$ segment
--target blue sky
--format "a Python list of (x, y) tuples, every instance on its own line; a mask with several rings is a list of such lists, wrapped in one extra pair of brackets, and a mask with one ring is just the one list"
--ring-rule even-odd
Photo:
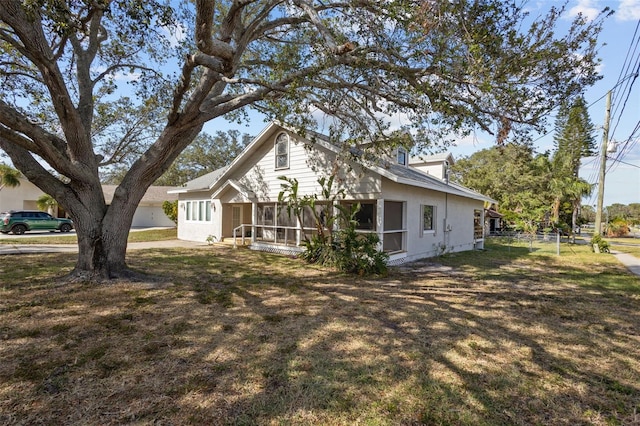
[[(618, 145), (618, 151), (610, 155), (611, 159), (607, 159), (607, 171), (604, 187), (605, 191), (604, 202), (605, 206), (615, 203), (627, 204), (640, 202), (640, 132), (636, 129), (640, 122), (640, 79), (629, 75), (638, 74), (640, 61), (640, 0), (606, 1), (576, 1), (576, 10), (583, 10), (585, 14), (593, 13), (593, 9), (608, 6), (617, 12), (605, 22), (600, 40), (607, 44), (600, 50), (603, 62), (602, 73), (604, 78), (587, 92), (587, 102), (592, 105), (589, 110), (592, 120), (598, 127), (598, 142), (602, 143), (602, 131), (601, 127), (604, 123), (606, 103), (601, 97), (614, 87), (609, 139)], [(597, 170), (600, 158), (584, 160), (580, 175), (592, 183), (597, 182)], [(595, 195), (583, 202), (593, 205), (596, 201)], [(624, 80), (618, 87), (614, 86)]]

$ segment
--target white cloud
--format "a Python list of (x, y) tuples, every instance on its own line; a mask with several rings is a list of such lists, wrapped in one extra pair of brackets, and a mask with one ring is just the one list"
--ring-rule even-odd
[(598, 2), (595, 0), (578, 0), (576, 5), (569, 9), (568, 13), (568, 17), (574, 18), (580, 14), (588, 20), (590, 21), (596, 18), (601, 11), (602, 8), (598, 7)]
[(620, 0), (619, 5), (614, 16), (616, 20), (621, 21), (634, 21), (640, 19), (640, 0)]
[(614, 18), (618, 21), (634, 21), (640, 19), (640, 0), (618, 0), (618, 4), (617, 7), (612, 5), (613, 1), (591, 0), (577, 0), (575, 5), (569, 9), (565, 17), (568, 18), (573, 18), (581, 14), (589, 21), (594, 20), (607, 4), (615, 10)]
[(187, 37), (187, 30), (185, 26), (178, 22), (174, 28), (170, 28), (166, 26), (160, 27), (160, 30), (164, 35), (170, 43), (171, 47), (175, 47), (183, 42)]

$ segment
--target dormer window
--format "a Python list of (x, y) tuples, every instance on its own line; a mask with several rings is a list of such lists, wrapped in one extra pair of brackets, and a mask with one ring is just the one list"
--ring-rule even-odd
[(288, 134), (284, 133), (280, 133), (276, 138), (275, 143), (275, 170), (289, 168), (289, 138)]
[(407, 151), (403, 148), (399, 147), (397, 150), (397, 163), (401, 165), (407, 165)]

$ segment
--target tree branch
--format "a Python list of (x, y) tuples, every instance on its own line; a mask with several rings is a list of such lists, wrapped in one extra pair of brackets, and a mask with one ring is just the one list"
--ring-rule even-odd
[[(20, 0), (5, 0), (0, 10), (0, 20), (11, 27), (21, 42), (24, 50), (29, 52), (28, 58), (36, 65), (51, 96), (52, 104), (58, 117), (67, 142), (70, 155), (75, 160), (78, 167), (94, 170), (96, 166), (89, 133), (81, 116), (75, 108), (64, 79), (54, 59), (53, 53), (50, 49), (43, 30), (41, 18), (37, 13), (27, 14)], [(35, 143), (40, 143), (36, 138)]]
[[(70, 165), (67, 153), (67, 146), (66, 142), (53, 134), (46, 132), (39, 126), (28, 121), (25, 116), (3, 101), (0, 100), (0, 123), (5, 127), (5, 137), (8, 137), (8, 132), (20, 137), (14, 140), (24, 148), (31, 150), (48, 161), (53, 161), (58, 165), (65, 166), (64, 169), (68, 169)], [(26, 135), (27, 138), (19, 135)]]
[(230, 44), (213, 38), (213, 22), (215, 6), (215, 2), (210, 0), (196, 0), (196, 25), (195, 29), (196, 45), (200, 51), (208, 55), (218, 57), (228, 62), (232, 61), (234, 55), (234, 51)]

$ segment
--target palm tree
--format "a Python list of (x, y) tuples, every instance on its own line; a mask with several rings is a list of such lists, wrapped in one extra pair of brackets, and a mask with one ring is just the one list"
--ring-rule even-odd
[(582, 198), (590, 196), (593, 190), (593, 185), (589, 183), (583, 179), (576, 179), (567, 189), (567, 195), (570, 199), (572, 204), (572, 226), (571, 235), (573, 236), (573, 240), (575, 243), (575, 231), (577, 228), (577, 224), (578, 216)]
[(52, 213), (53, 209), (58, 205), (57, 201), (51, 196), (47, 194), (44, 194), (37, 199), (36, 202), (38, 209)]
[(553, 176), (549, 182), (549, 190), (553, 198), (551, 214), (552, 222), (558, 224), (560, 220), (560, 209), (563, 202), (570, 195), (571, 189), (575, 181), (574, 177), (566, 176)]
[(20, 185), (20, 181), (21, 173), (17, 170), (9, 166), (4, 164), (0, 164), (0, 191), (5, 187), (16, 187)]

